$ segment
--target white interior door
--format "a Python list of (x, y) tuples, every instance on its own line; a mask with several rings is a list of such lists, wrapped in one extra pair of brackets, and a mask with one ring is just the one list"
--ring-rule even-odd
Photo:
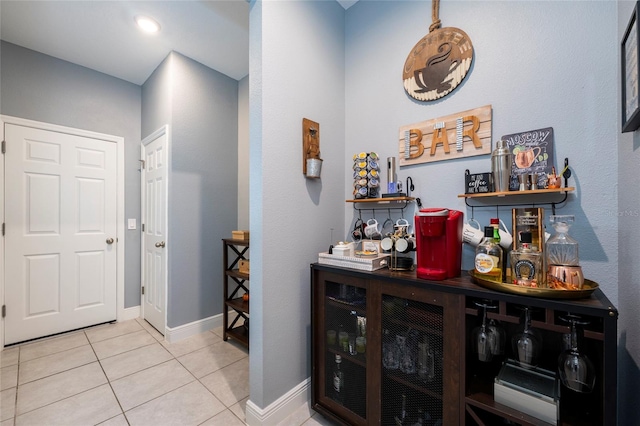
[(144, 161), (144, 166), (142, 172), (142, 222), (144, 227), (142, 241), (142, 283), (143, 287), (142, 304), (143, 318), (164, 335), (166, 322), (167, 263), (168, 254), (167, 237), (167, 222), (168, 164), (169, 160), (168, 149), (168, 127), (167, 125), (142, 141), (142, 157)]
[(5, 216), (6, 228), (5, 245), (5, 303), (7, 307), (5, 322), (5, 345), (109, 321), (116, 320), (117, 216), (117, 143), (7, 123), (5, 127), (6, 152), (5, 157)]

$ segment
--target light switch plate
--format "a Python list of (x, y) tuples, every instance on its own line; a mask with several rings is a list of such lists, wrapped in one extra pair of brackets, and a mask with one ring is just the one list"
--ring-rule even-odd
[(134, 218), (129, 218), (128, 221), (128, 229), (131, 230), (135, 230), (137, 225), (136, 224), (136, 219)]

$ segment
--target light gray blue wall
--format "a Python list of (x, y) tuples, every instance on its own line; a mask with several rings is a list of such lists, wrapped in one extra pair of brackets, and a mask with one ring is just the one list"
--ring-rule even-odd
[[(316, 261), (318, 252), (327, 250), (330, 242), (330, 228), (343, 229), (344, 141), (344, 11), (337, 2), (252, 2), (250, 8), (250, 75), (251, 283), (251, 312), (250, 401), (262, 409), (310, 377), (310, 299), (309, 264)], [(307, 180), (302, 173), (302, 118), (308, 118), (319, 123), (321, 156), (325, 159), (320, 180)]]
[(145, 82), (142, 86), (142, 98), (141, 125), (142, 129), (141, 136), (141, 140), (171, 121), (171, 59), (171, 54), (162, 61)]
[(249, 175), (249, 77), (247, 76), (238, 82), (238, 222), (237, 229), (242, 230), (249, 230), (249, 208), (250, 204), (249, 195), (250, 188)]
[[(543, 2), (461, 1), (441, 3), (439, 16), (444, 26), (459, 27), (468, 34), (474, 46), (474, 62), (467, 78), (454, 92), (436, 102), (424, 103), (415, 101), (405, 93), (402, 83), (402, 68), (409, 53), (416, 43), (427, 34), (431, 11), (431, 2), (399, 1), (360, 1), (347, 11), (346, 109), (347, 113), (346, 152), (375, 151), (383, 157), (398, 156), (399, 127), (487, 105), (493, 105), (492, 138), (494, 142), (503, 135), (546, 127), (554, 127), (557, 164), (568, 156), (573, 173), (569, 184), (578, 188), (558, 214), (574, 214), (577, 221), (570, 231), (580, 243), (581, 264), (587, 277), (600, 283), (607, 296), (615, 303), (618, 298), (618, 244), (617, 221), (614, 212), (617, 204), (617, 135), (616, 93), (613, 89), (617, 76), (617, 15), (615, 2), (583, 2), (547, 1)], [(467, 219), (473, 212), (457, 195), (464, 192), (464, 171), (479, 172), (490, 171), (490, 155), (438, 162), (399, 168), (399, 177), (403, 180), (410, 175), (425, 207), (446, 207), (463, 211)], [(484, 225), (497, 213), (495, 208), (476, 208), (473, 213)], [(472, 269), (474, 253), (466, 244), (463, 254), (463, 269)], [(499, 217), (511, 228), (511, 206), (499, 209)], [(351, 176), (343, 183), (345, 196), (350, 196)], [(354, 212), (347, 207), (345, 214), (348, 223), (354, 220)], [(344, 157), (344, 168), (350, 167), (351, 159)]]
[[(139, 163), (141, 90), (139, 86), (89, 69), (5, 42), (0, 43), (1, 52), (2, 78), (0, 82), (1, 114), (124, 137), (125, 145), (125, 218), (135, 218), (139, 224), (140, 214), (140, 186)], [(140, 235), (139, 230), (125, 230), (125, 308), (140, 305)]]
[(169, 273), (167, 326), (174, 327), (222, 313), (222, 238), (230, 237), (237, 224), (238, 82), (173, 51), (143, 86), (143, 121), (144, 137), (165, 124), (169, 124), (171, 135), (171, 169), (169, 184)]
[[(640, 304), (640, 264), (638, 260), (638, 248), (640, 240), (640, 187), (638, 183), (638, 166), (640, 162), (640, 131), (618, 135), (618, 185), (620, 189), (617, 210), (619, 234), (619, 262), (618, 266), (619, 280), (619, 294), (618, 307), (620, 312), (619, 323), (619, 390), (618, 394), (620, 418), (625, 420), (619, 424), (640, 424), (640, 412), (637, 406), (637, 388), (640, 381), (640, 316), (637, 311)], [(622, 40), (636, 1), (619, 1), (618, 6), (618, 40)], [(620, 104), (618, 102), (617, 117), (622, 116)], [(619, 99), (621, 99), (619, 85), (618, 86)], [(622, 124), (618, 124), (619, 130)]]

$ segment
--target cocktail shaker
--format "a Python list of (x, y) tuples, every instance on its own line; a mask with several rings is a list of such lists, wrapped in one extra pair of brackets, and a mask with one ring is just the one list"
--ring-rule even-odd
[(509, 183), (511, 175), (512, 161), (512, 156), (505, 140), (498, 140), (496, 143), (496, 147), (492, 153), (491, 157), (491, 161), (494, 189), (495, 192), (500, 192), (509, 191)]

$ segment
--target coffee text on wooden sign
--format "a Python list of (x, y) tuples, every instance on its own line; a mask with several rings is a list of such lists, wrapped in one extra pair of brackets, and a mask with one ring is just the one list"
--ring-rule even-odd
[(491, 154), (492, 105), (485, 106), (439, 118), (408, 125), (402, 126), (399, 133), (399, 165), (404, 166), (487, 154)]

